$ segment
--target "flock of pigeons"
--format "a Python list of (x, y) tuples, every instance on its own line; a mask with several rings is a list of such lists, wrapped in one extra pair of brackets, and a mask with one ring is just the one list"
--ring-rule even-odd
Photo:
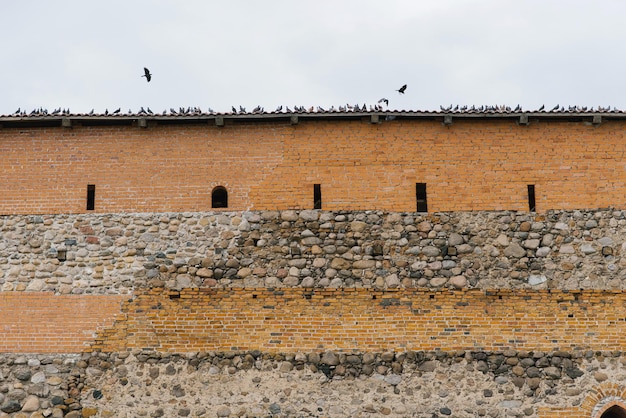
[[(232, 106), (230, 114), (254, 114), (275, 113), (354, 112), (377, 112), (384, 111), (389, 104), (389, 100), (383, 97), (374, 105), (347, 104), (336, 108), (332, 106), (327, 109), (320, 106), (315, 107), (293, 106), (293, 109), (287, 106), (280, 105), (272, 112), (266, 112), (262, 106), (257, 106), (249, 112), (242, 105), (238, 108)], [(129, 109), (128, 113), (123, 113), (120, 107), (111, 112), (106, 108), (104, 116), (122, 114), (135, 115), (189, 116), (207, 114), (218, 114), (213, 109), (208, 108), (207, 112), (203, 112), (199, 107), (181, 107), (177, 109), (171, 108), (160, 113), (153, 112), (149, 107), (145, 108), (141, 107), (140, 111), (136, 113)], [(470, 106), (451, 105), (447, 107), (440, 106), (441, 112), (452, 113), (456, 112), (465, 113), (500, 113), (521, 112), (522, 108), (519, 104), (514, 108), (502, 105)], [(68, 116), (73, 115), (69, 109), (59, 108), (49, 112), (43, 108), (38, 108), (28, 112), (19, 108), (10, 116)], [(567, 107), (556, 105), (549, 112), (568, 112), (572, 113), (589, 112), (622, 112), (615, 108), (599, 106), (595, 109), (591, 107), (571, 106)], [(152, 74), (148, 68), (144, 66), (144, 74), (140, 77), (145, 77), (147, 82), (152, 81)], [(407, 83), (396, 90), (400, 94), (404, 94), (407, 89)], [(543, 105), (536, 112), (548, 112)], [(81, 115), (102, 115), (94, 113), (93, 108), (89, 113)]]

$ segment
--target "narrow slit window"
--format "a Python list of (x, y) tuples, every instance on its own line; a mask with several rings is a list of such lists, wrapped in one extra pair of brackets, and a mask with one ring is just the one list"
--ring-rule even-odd
[(228, 193), (225, 187), (221, 186), (218, 186), (213, 189), (212, 194), (212, 208), (228, 208)]
[(536, 211), (535, 190), (535, 185), (529, 185), (527, 186), (528, 192), (528, 197), (529, 211), (534, 212)]
[(417, 208), (417, 212), (428, 212), (427, 204), (426, 183), (416, 183), (416, 192)]
[(95, 185), (88, 185), (87, 188), (87, 195), (86, 210), (95, 210)]
[(314, 194), (313, 201), (314, 199), (314, 204), (313, 208), (316, 209), (322, 209), (321, 185), (319, 184), (314, 184)]

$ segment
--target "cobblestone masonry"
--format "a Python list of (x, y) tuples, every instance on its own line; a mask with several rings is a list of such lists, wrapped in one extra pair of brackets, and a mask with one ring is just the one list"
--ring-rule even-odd
[(626, 213), (616, 209), (581, 211), (549, 211), (540, 214), (507, 211), (416, 214), (375, 211), (276, 211), (254, 212), (0, 216), (0, 327), (2, 334), (0, 362), (0, 417), (10, 417), (263, 416), (477, 416), (598, 417), (613, 405), (624, 406), (625, 383), (623, 337), (626, 318), (622, 259)]
[(457, 120), (452, 126), (443, 126), (440, 120), (395, 120), (373, 125), (368, 117), (361, 120), (303, 120), (295, 126), (283, 121), (238, 122), (221, 127), (202, 124), (151, 125), (146, 129), (129, 126), (74, 126), (70, 128), (0, 128), (0, 214), (81, 213), (86, 212), (86, 189), (88, 184), (96, 185), (95, 212), (154, 212), (203, 211), (210, 208), (212, 189), (220, 184), (228, 189), (230, 210), (262, 210), (309, 209), (313, 207), (313, 184), (321, 184), (323, 209), (415, 211), (416, 207), (415, 183), (426, 183), (429, 211), (510, 210), (528, 210), (527, 185), (535, 184), (537, 210), (609, 207), (625, 208), (626, 180), (623, 157), (626, 147), (624, 121), (608, 119), (600, 125), (573, 119), (562, 121), (535, 120), (528, 126), (519, 126), (514, 119)]
[(17, 418), (108, 417), (124, 418), (189, 416), (194, 417), (377, 417), (383, 416), (428, 418), (449, 416), (462, 418), (485, 417), (598, 418), (601, 411), (622, 403), (626, 395), (626, 358), (617, 352), (530, 352), (509, 350), (501, 352), (365, 352), (340, 353), (331, 351), (276, 354), (249, 352), (166, 354), (143, 350), (129, 352), (70, 355), (5, 355), (0, 357), (0, 416)]
[(470, 288), (493, 289), (624, 289), (626, 285), (626, 259), (623, 255), (626, 244), (626, 211), (608, 210), (589, 211), (550, 211), (544, 214), (521, 212), (466, 212), (423, 214), (373, 211), (353, 212), (312, 211), (72, 215), (21, 216), (0, 216), (0, 290), (5, 291), (48, 291), (60, 294), (132, 294), (135, 289), (157, 287), (172, 289), (201, 288), (259, 287), (354, 288), (391, 289), (400, 288), (459, 289)]

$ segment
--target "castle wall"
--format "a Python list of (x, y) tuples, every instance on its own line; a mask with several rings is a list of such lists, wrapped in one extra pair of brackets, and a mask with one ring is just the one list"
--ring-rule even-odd
[(322, 209), (416, 211), (416, 183), (427, 183), (428, 211), (528, 210), (527, 184), (535, 185), (537, 210), (624, 207), (626, 191), (623, 157), (626, 146), (622, 121), (609, 120), (599, 125), (574, 121), (538, 121), (523, 127), (508, 119), (457, 120), (452, 126), (443, 126), (440, 121), (399, 119), (374, 125), (367, 120), (304, 120), (295, 125), (272, 120), (251, 123), (237, 122), (220, 127), (203, 124), (150, 125), (144, 129), (133, 126), (75, 126), (71, 128), (0, 128), (0, 196), (0, 214), (85, 213), (87, 184), (96, 185), (95, 212), (164, 212), (205, 211), (211, 208), (211, 191), (220, 184), (229, 191), (228, 205), (230, 210), (276, 210), (313, 208), (313, 184), (321, 184)]
[(132, 418), (139, 416), (162, 417), (188, 416), (195, 417), (263, 417), (270, 416), (329, 417), (381, 416), (430, 418), (434, 415), (464, 418), (510, 416), (552, 418), (597, 418), (597, 411), (612, 405), (622, 405), (626, 395), (624, 380), (626, 358), (617, 352), (527, 352), (510, 350), (502, 352), (423, 352), (341, 353), (329, 351), (320, 353), (272, 354), (257, 352), (202, 352), (183, 354), (161, 353), (145, 350), (110, 353), (86, 353), (78, 355), (8, 354), (0, 356), (0, 416), (13, 418), (44, 417), (62, 418), (101, 417)]
[(17, 215), (0, 217), (0, 326), (4, 332), (0, 347), (0, 411), (12, 418), (38, 412), (50, 416), (171, 416), (238, 415), (355, 416), (360, 414), (430, 417), (434, 414), (464, 417), (487, 416), (590, 417), (595, 407), (624, 398), (624, 311), (622, 247), (626, 230), (626, 213), (619, 210), (524, 212), (391, 213), (379, 211), (290, 211), (129, 214)]
[[(70, 129), (10, 121), (0, 129), (0, 353), (0, 418), (180, 416), (479, 416), (598, 417), (611, 406), (626, 406), (624, 359), (624, 250), (626, 230), (623, 120), (607, 118), (593, 124), (577, 118), (533, 120), (525, 127), (510, 118), (456, 118), (449, 127), (434, 119), (402, 119), (372, 123), (370, 118), (301, 119), (296, 125), (265, 116), (256, 121), (227, 120), (223, 127), (193, 122), (148, 120), (147, 127), (72, 123)], [(228, 189), (228, 208), (211, 211), (211, 192), (217, 185)], [(416, 213), (416, 183), (426, 183), (429, 213)], [(313, 185), (321, 185), (323, 211), (313, 210)], [(529, 211), (527, 185), (535, 185), (537, 211)], [(87, 185), (95, 185), (95, 210), (87, 210)]]
[(424, 214), (370, 211), (305, 211), (229, 212), (15, 216), (0, 217), (0, 290), (5, 291), (46, 291), (61, 294), (131, 294), (138, 288), (163, 287), (168, 289), (199, 288), (279, 288), (284, 287), (393, 289), (397, 288), (460, 289), (623, 289), (625, 276), (623, 250), (626, 239), (626, 212), (617, 210), (575, 211), (551, 211), (541, 215), (524, 212), (463, 212)]

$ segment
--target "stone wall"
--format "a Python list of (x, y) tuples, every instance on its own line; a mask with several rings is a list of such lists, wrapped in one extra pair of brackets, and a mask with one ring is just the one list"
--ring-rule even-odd
[(559, 417), (590, 418), (594, 407), (603, 400), (623, 397), (626, 393), (626, 358), (618, 352), (533, 352), (515, 351), (493, 352), (425, 352), (339, 353), (334, 351), (282, 354), (266, 354), (256, 351), (248, 352), (168, 354), (139, 350), (112, 354), (97, 353), (59, 356), (41, 355), (4, 355), (0, 357), (0, 417), (26, 418), (137, 417), (375, 417), (381, 416), (430, 418), (437, 417)]
[[(626, 399), (624, 347), (624, 245), (626, 234), (626, 211), (605, 209), (591, 211), (410, 213), (296, 210), (252, 212), (2, 216), (0, 222), (0, 319), (5, 353), (0, 355), (0, 417), (23, 418), (59, 417), (280, 416), (408, 416), (590, 418), (594, 410)], [(257, 314), (256, 333), (247, 325)], [(283, 326), (279, 336), (271, 326)]]
[(605, 209), (590, 211), (550, 211), (544, 214), (521, 212), (467, 212), (420, 214), (415, 213), (300, 211), (260, 212), (10, 216), (0, 217), (0, 290), (5, 291), (48, 291), (60, 294), (132, 294), (135, 288), (164, 287), (171, 289), (194, 287), (225, 288), (232, 287), (388, 288), (441, 288), (626, 289), (626, 259), (622, 255), (626, 239), (626, 211)]

